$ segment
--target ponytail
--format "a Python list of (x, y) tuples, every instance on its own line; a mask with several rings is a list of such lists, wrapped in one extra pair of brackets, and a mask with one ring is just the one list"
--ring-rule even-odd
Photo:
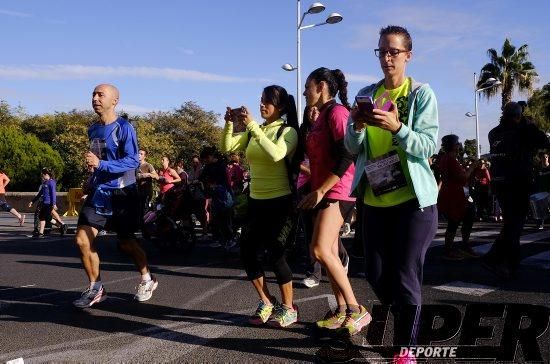
[(351, 107), (348, 101), (347, 90), (347, 82), (343, 73), (340, 69), (331, 70), (325, 67), (321, 67), (313, 71), (308, 77), (308, 79), (314, 80), (317, 84), (323, 81), (327, 83), (329, 91), (329, 95), (334, 98), (338, 94), (340, 100), (343, 106), (349, 110)]
[(332, 70), (332, 74), (333, 74), (338, 86), (338, 95), (341, 102), (343, 106), (350, 110), (351, 106), (348, 101), (347, 89), (348, 83), (345, 78), (345, 76), (341, 70), (339, 69), (334, 69), (336, 70)]

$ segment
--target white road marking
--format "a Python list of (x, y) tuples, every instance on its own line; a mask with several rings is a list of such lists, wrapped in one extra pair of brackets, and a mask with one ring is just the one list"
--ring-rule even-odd
[(6, 364), (24, 364), (24, 362), (23, 358), (19, 357), (21, 358), (17, 358), (12, 360), (7, 361)]
[(30, 285), (26, 285), (18, 287), (16, 287), (4, 288), (0, 289), (0, 291), (11, 290), (15, 289), (24, 288), (34, 287), (35, 285), (36, 284), (32, 284)]
[[(476, 238), (484, 238), (492, 236), (497, 235), (499, 234), (500, 230), (481, 230), (483, 231), (478, 231), (472, 232), (470, 236), (471, 240), (475, 239)], [(434, 238), (430, 247), (435, 247), (444, 245), (445, 238), (444, 237)], [(460, 236), (460, 232), (458, 231), (454, 241), (455, 243), (462, 242), (462, 237)], [(445, 229), (443, 232), (444, 233)]]
[(531, 256), (528, 257), (521, 262), (522, 265), (531, 266), (532, 266), (546, 270), (550, 270), (550, 251), (547, 251)]
[(479, 297), (497, 290), (497, 288), (489, 286), (459, 281), (455, 281), (442, 285), (433, 287), (434, 289), (456, 293), (474, 296)]
[[(520, 245), (528, 244), (534, 242), (545, 239), (550, 237), (550, 231), (543, 231), (541, 232), (524, 235), (520, 238)], [(486, 254), (490, 249), (493, 243), (487, 243), (489, 244), (484, 244), (472, 247), (475, 252), (481, 255)]]

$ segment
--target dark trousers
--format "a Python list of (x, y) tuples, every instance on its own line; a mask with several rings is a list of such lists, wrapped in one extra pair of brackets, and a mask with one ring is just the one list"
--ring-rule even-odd
[(511, 270), (515, 270), (519, 265), (521, 259), (520, 238), (529, 208), (529, 196), (530, 186), (526, 183), (520, 183), (494, 182), (493, 188), (502, 211), (503, 219), (503, 225), (500, 233), (488, 254), (488, 257), (506, 265)]
[(436, 204), (419, 210), (417, 200), (413, 200), (397, 206), (382, 208), (364, 206), (363, 213), (363, 233), (365, 248), (366, 270), (367, 279), (382, 304), (391, 305), (396, 322), (396, 344), (414, 344), (416, 340), (416, 334), (419, 321), (423, 272), (423, 266), (426, 252), (437, 232), (438, 216)]
[(285, 233), (285, 227), (291, 217), (293, 207), (292, 198), (289, 194), (288, 196), (264, 200), (260, 200), (249, 198), (248, 209), (247, 225), (241, 240), (241, 258), (247, 275), (250, 280), (254, 280), (265, 276), (263, 265), (264, 256), (266, 251), (277, 280), (278, 284), (282, 285), (292, 281), (292, 272), (286, 260), (286, 238), (283, 242), (281, 238)]
[(462, 222), (461, 233), (462, 237), (462, 241), (461, 246), (466, 246), (469, 242), (475, 216), (475, 208), (472, 203), (468, 203), (465, 213), (464, 217), (460, 220), (455, 220), (448, 218), (448, 222), (446, 231), (445, 236), (445, 242), (446, 248), (451, 248), (457, 231)]
[(211, 226), (213, 230), (214, 235), (219, 239), (220, 244), (225, 245), (233, 238), (232, 212), (231, 208), (213, 208), (212, 215), (212, 219)]

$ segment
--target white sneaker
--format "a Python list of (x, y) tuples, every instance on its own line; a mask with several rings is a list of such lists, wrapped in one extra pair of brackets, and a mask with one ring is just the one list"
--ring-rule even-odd
[(309, 288), (313, 288), (314, 287), (319, 286), (320, 282), (319, 281), (316, 277), (312, 275), (307, 277), (302, 280), (302, 284), (307, 287)]
[(348, 236), (351, 232), (351, 227), (349, 223), (344, 223), (342, 231), (342, 236)]
[(155, 277), (151, 275), (151, 280), (147, 281), (141, 281), (139, 285), (135, 288), (137, 288), (137, 292), (133, 298), (139, 302), (143, 302), (148, 300), (152, 297), (153, 291), (157, 288), (158, 284), (158, 282)]
[(80, 308), (86, 308), (91, 306), (97, 303), (103, 302), (107, 297), (106, 292), (102, 286), (98, 289), (93, 289), (89, 288), (84, 291), (79, 299), (73, 301), (73, 306)]

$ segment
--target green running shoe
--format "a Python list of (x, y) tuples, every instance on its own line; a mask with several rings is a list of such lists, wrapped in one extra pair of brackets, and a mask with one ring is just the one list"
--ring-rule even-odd
[(274, 306), (274, 304), (266, 304), (261, 299), (254, 314), (254, 315), (249, 318), (249, 323), (253, 325), (257, 325), (257, 326), (265, 324), (269, 320), (276, 305), (278, 305), (276, 301)]
[(344, 312), (334, 311), (329, 310), (326, 314), (323, 319), (316, 322), (317, 328), (322, 329), (328, 329), (332, 330), (340, 328), (346, 316)]
[(346, 312), (346, 315), (341, 327), (338, 332), (345, 335), (346, 334), (351, 336), (357, 334), (365, 327), (371, 322), (372, 318), (371, 316), (364, 306), (359, 306), (361, 312)]
[(275, 312), (271, 318), (268, 322), (268, 326), (275, 327), (281, 328), (286, 327), (298, 321), (298, 309), (296, 305), (291, 308), (282, 304), (275, 308)]

